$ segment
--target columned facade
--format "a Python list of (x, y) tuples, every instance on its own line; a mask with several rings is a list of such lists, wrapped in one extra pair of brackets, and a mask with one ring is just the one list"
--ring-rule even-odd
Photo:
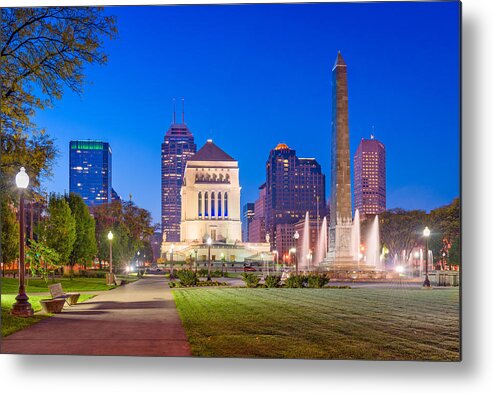
[(209, 236), (214, 241), (219, 241), (231, 244), (242, 241), (241, 228), (240, 188), (238, 163), (212, 143), (212, 141), (208, 141), (205, 147), (209, 151), (208, 155), (198, 153), (188, 161), (184, 176), (184, 182), (181, 192), (183, 208), (181, 214), (181, 236), (180, 241), (185, 242), (194, 241), (205, 242)]

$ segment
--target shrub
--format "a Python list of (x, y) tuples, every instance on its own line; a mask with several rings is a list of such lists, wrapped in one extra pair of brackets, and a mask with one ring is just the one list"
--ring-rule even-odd
[(177, 272), (176, 271), (176, 275), (180, 281), (180, 283), (184, 286), (195, 286), (198, 280), (197, 276), (194, 271), (190, 270), (181, 270)]
[(206, 269), (199, 269), (197, 274), (198, 274), (199, 277), (206, 277), (208, 273), (208, 270)]
[(242, 276), (242, 278), (248, 288), (255, 288), (258, 286), (260, 279), (258, 276), (253, 273), (243, 273)]
[(307, 282), (307, 278), (305, 276), (299, 275), (291, 275), (291, 276), (287, 278), (285, 282), (285, 286), (288, 288), (303, 288)]
[(329, 282), (329, 278), (327, 275), (323, 274), (310, 274), (307, 279), (308, 287), (311, 288), (322, 288)]
[(197, 282), (196, 286), (229, 286), (230, 284), (225, 282), (211, 281), (200, 281), (198, 282)]
[(265, 284), (267, 288), (275, 288), (279, 286), (280, 284), (281, 277), (272, 275), (273, 276), (267, 276), (265, 280)]
[(211, 272), (211, 277), (222, 277), (222, 272), (219, 270), (214, 270), (216, 271)]

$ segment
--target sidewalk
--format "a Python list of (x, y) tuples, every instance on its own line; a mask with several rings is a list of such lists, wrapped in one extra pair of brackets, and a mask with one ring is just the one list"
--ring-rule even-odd
[(163, 277), (151, 276), (110, 291), (106, 291), (83, 303), (71, 307), (65, 306), (64, 311), (3, 339), (0, 346), (0, 353), (33, 354), (111, 355), (144, 356), (191, 356), (191, 351), (171, 293)]

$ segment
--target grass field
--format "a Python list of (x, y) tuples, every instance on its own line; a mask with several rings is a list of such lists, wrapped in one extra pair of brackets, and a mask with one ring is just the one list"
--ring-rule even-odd
[[(26, 318), (18, 317), (11, 315), (10, 310), (15, 300), (16, 294), (1, 294), (1, 336), (4, 337), (15, 332), (23, 329), (50, 316), (48, 315), (36, 315)], [(29, 296), (29, 300), (35, 312), (40, 311), (41, 307), (39, 303), (40, 299), (48, 298), (45, 296)], [(81, 294), (78, 302), (82, 302), (94, 296), (93, 295)]]
[(407, 360), (459, 360), (459, 289), (439, 289), (431, 290), (398, 288), (392, 289), (269, 289), (224, 288), (173, 289), (173, 295), (195, 356), (214, 357), (244, 357)]
[[(62, 283), (63, 290), (66, 292), (77, 291), (75, 292), (86, 291), (101, 291), (113, 288), (113, 286), (107, 286), (104, 278), (73, 278), (72, 280), (69, 278), (56, 278), (54, 283)], [(36, 279), (31, 278), (26, 281), (26, 292), (31, 293), (44, 292), (48, 292), (48, 285), (54, 284), (50, 278), (47, 284), (43, 279), (35, 278)], [(17, 293), (18, 289), (18, 278), (9, 278), (1, 277), (1, 294), (10, 294)], [(137, 277), (128, 277), (127, 281), (135, 281)]]

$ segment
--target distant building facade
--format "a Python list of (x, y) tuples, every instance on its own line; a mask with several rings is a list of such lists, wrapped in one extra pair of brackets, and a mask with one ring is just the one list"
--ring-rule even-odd
[(111, 202), (112, 190), (112, 151), (109, 143), (100, 141), (88, 140), (75, 140), (69, 142), (69, 192), (79, 194), (88, 206), (94, 206)]
[(386, 210), (386, 153), (384, 144), (376, 139), (372, 135), (370, 139), (362, 139), (354, 156), (354, 207), (359, 210), (361, 216), (380, 214), (382, 212)]
[(249, 241), (253, 243), (262, 243), (266, 241), (265, 217), (266, 203), (266, 185), (264, 182), (259, 188), (259, 196), (254, 205), (254, 210), (255, 214), (249, 226)]
[(259, 243), (243, 242), (242, 237), (239, 170), (238, 162), (209, 139), (206, 144), (194, 155), (187, 162), (181, 190), (181, 229), (179, 242), (172, 242), (163, 238), (161, 252), (165, 260), (184, 261), (190, 261), (194, 260), (202, 266), (207, 266), (209, 255), (214, 269), (223, 268), (222, 264), (246, 263), (268, 261), (272, 261), (274, 256), (270, 252), (270, 245), (264, 241)]
[(254, 209), (256, 204), (252, 203), (247, 203), (243, 205), (242, 218), (242, 237), (244, 242), (248, 242), (249, 240), (249, 227), (254, 217), (255, 213)]
[(272, 248), (277, 251), (279, 256), (283, 256), (289, 253), (289, 249), (293, 247), (292, 232), (294, 235), (294, 225), (305, 217), (307, 210), (311, 220), (321, 222), (326, 213), (325, 208), (326, 204), (325, 195), (325, 176), (322, 172), (320, 164), (314, 158), (300, 158), (296, 157), (296, 151), (281, 143), (271, 150), (266, 166), (266, 231), (269, 235)]
[(182, 123), (177, 125), (175, 117), (173, 115), (173, 121), (165, 136), (161, 148), (161, 229), (163, 233), (163, 237), (166, 241), (177, 242), (180, 240), (181, 203), (181, 197), (180, 193), (182, 185), (184, 172), (188, 159), (196, 153), (196, 145), (194, 141), (194, 137), (188, 128), (184, 121), (184, 116), (182, 116)]

